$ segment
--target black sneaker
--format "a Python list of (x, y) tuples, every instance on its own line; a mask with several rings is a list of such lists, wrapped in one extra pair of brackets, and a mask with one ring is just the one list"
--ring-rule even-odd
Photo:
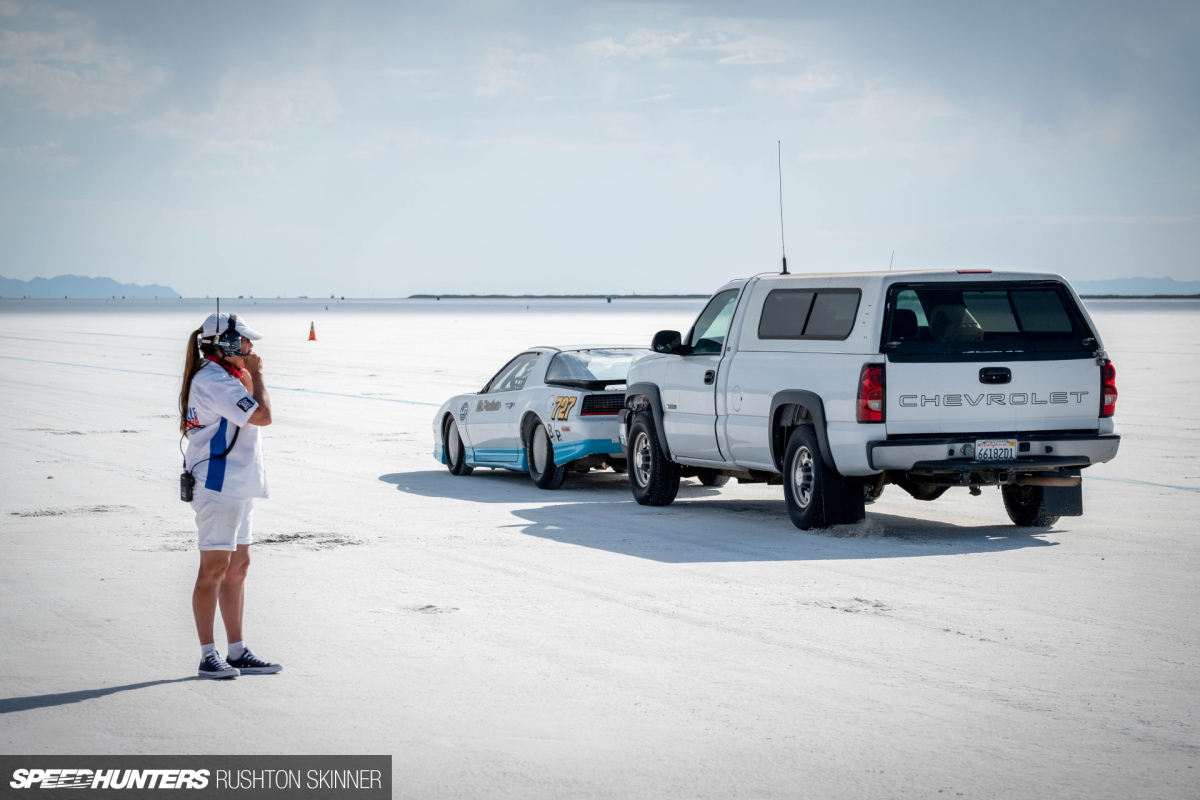
[(198, 677), (212, 679), (221, 679), (236, 678), (241, 674), (239, 669), (233, 667), (222, 658), (219, 653), (214, 650), (207, 653), (199, 664)]
[(245, 649), (240, 657), (235, 659), (229, 659), (228, 664), (242, 674), (271, 674), (280, 672), (282, 668), (281, 664), (264, 661), (253, 654), (249, 649)]

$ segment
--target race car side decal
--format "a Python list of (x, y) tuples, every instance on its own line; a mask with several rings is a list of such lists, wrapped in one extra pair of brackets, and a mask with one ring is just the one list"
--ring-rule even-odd
[(576, 403), (578, 398), (573, 396), (558, 396), (555, 400), (551, 414), (551, 419), (562, 420), (567, 420), (570, 412)]

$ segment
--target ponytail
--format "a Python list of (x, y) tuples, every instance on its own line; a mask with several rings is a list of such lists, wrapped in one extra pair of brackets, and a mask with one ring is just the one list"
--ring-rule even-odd
[(203, 333), (202, 327), (190, 333), (188, 340), (182, 386), (179, 403), (180, 413), (180, 432), (186, 434), (187, 430), (189, 401), (190, 390), (194, 377), (204, 364), (204, 360), (199, 350), (198, 339)]

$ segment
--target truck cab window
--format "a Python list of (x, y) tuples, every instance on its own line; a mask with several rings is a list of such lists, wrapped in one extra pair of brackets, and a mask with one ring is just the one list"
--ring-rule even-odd
[(732, 289), (720, 293), (713, 298), (701, 314), (693, 328), (691, 342), (695, 354), (716, 354), (722, 351), (735, 308), (738, 295), (738, 289)]

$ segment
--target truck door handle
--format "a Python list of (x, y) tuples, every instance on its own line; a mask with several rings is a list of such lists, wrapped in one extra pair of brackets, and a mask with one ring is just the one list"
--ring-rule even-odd
[(1011, 380), (1011, 370), (1004, 367), (986, 367), (979, 370), (979, 379), (981, 383), (988, 384), (1008, 384)]
[(704, 375), (704, 385), (712, 385), (715, 380), (715, 370), (707, 370)]

